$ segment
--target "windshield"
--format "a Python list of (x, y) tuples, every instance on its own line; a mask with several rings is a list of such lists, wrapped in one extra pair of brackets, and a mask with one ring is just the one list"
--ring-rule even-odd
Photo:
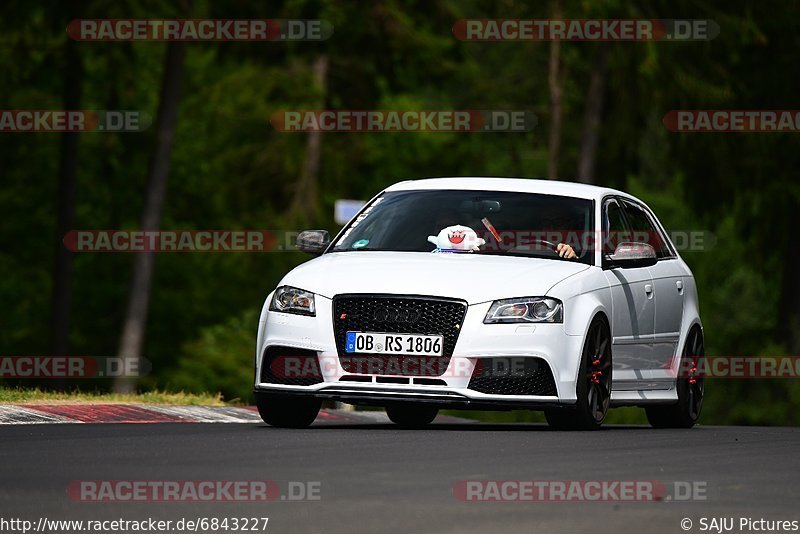
[(382, 251), (431, 252), (450, 252), (538, 257), (561, 259), (555, 249), (561, 243), (571, 245), (578, 258), (562, 261), (578, 261), (589, 264), (593, 263), (591, 247), (581, 246), (586, 236), (593, 233), (593, 201), (559, 196), (513, 192), (445, 190), (388, 192), (375, 199), (342, 233), (331, 250), (337, 252)]

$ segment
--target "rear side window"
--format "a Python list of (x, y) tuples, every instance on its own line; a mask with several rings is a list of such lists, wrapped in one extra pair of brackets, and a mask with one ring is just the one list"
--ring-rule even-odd
[(644, 209), (633, 203), (627, 201), (623, 201), (625, 214), (634, 235), (634, 240), (640, 242), (646, 242), (653, 246), (659, 259), (672, 257), (673, 255), (670, 249), (662, 235), (651, 218)]

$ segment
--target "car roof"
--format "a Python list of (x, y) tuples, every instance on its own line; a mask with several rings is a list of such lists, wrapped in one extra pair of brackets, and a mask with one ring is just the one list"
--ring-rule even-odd
[(517, 178), (481, 177), (440, 177), (398, 182), (388, 187), (385, 191), (435, 190), (439, 189), (505, 191), (512, 192), (533, 193), (599, 200), (606, 195), (618, 195), (630, 198), (636, 198), (628, 194), (614, 189), (581, 183), (539, 179)]

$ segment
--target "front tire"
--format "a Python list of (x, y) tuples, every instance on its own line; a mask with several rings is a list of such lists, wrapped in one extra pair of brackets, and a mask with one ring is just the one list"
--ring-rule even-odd
[(423, 405), (407, 404), (394, 404), (386, 407), (386, 413), (391, 421), (401, 427), (406, 428), (421, 428), (431, 423), (435, 418), (438, 413), (438, 408)]
[(695, 327), (690, 332), (685, 345), (678, 371), (676, 383), (678, 402), (667, 406), (654, 406), (645, 408), (648, 421), (654, 428), (691, 428), (696, 424), (701, 412), (704, 396), (704, 380), (698, 371), (699, 363), (704, 356), (704, 344), (702, 332), (699, 327)]
[(282, 395), (274, 393), (258, 392), (256, 396), (256, 402), (259, 413), (263, 421), (271, 426), (286, 428), (305, 428), (311, 425), (318, 415), (321, 405), (321, 401), (317, 399)]
[(545, 410), (545, 418), (552, 428), (562, 430), (595, 430), (600, 428), (608, 412), (612, 387), (612, 357), (610, 332), (606, 321), (599, 316), (591, 322), (583, 349), (576, 387), (577, 402), (574, 407)]

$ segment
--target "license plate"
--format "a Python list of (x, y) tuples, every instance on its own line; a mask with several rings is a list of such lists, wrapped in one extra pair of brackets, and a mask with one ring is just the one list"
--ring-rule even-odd
[(443, 336), (430, 335), (380, 333), (347, 331), (346, 335), (345, 352), (350, 353), (369, 353), (438, 356), (443, 356)]

